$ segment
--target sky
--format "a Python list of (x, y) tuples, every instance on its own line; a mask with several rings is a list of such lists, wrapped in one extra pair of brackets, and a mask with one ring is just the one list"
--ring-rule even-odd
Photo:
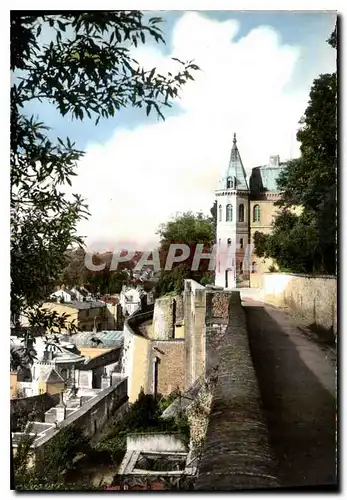
[(51, 134), (62, 137), (68, 136), (87, 154), (80, 160), (72, 188), (86, 199), (92, 216), (79, 224), (79, 234), (85, 236), (88, 248), (101, 251), (132, 244), (139, 250), (150, 249), (158, 241), (157, 228), (178, 212), (203, 210), (207, 215), (212, 206), (220, 175), (227, 169), (233, 135), (237, 134), (238, 147), (247, 173), (255, 166), (266, 164), (270, 155), (279, 154), (282, 161), (299, 156), (299, 145), (296, 140), (298, 123), (305, 110), (313, 80), (321, 74), (336, 71), (336, 52), (326, 42), (335, 26), (335, 14), (327, 12), (280, 12), (182, 11), (168, 12), (150, 12), (152, 16), (160, 15), (165, 21), (162, 27), (167, 45), (147, 44), (134, 51), (134, 57), (148, 69), (155, 67), (163, 73), (173, 67), (172, 57), (188, 60), (194, 59), (201, 69), (181, 92), (181, 97), (165, 115), (166, 121), (158, 121), (155, 115), (147, 117), (143, 110), (123, 109), (113, 118), (100, 120), (98, 127), (91, 121), (76, 122), (61, 116), (49, 103), (31, 103), (26, 111), (37, 115), (52, 128)]

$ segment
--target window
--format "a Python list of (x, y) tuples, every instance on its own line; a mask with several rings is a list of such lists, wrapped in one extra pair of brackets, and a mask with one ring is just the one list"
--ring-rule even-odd
[(230, 204), (229, 203), (226, 207), (226, 221), (232, 221), (232, 205)]
[(229, 237), (227, 241), (227, 246), (230, 247), (231, 245), (231, 240)]
[(252, 273), (256, 273), (257, 271), (257, 266), (256, 262), (252, 262)]
[(253, 222), (259, 222), (260, 220), (260, 207), (259, 205), (255, 205), (253, 208)]
[(227, 180), (227, 189), (232, 189), (233, 187), (233, 181), (231, 177), (228, 177)]
[(221, 239), (219, 239), (219, 248), (221, 245)]
[(244, 204), (240, 204), (239, 207), (239, 222), (244, 222)]
[(240, 249), (243, 249), (243, 238), (240, 238)]
[(243, 270), (243, 264), (244, 263), (240, 262), (239, 267), (240, 269), (241, 274)]
[(222, 207), (223, 206), (219, 205), (219, 221), (222, 221)]

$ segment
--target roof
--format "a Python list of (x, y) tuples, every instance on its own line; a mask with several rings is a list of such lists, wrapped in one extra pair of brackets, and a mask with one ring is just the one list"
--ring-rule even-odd
[(45, 381), (47, 383), (64, 382), (64, 380), (61, 376), (52, 366), (49, 366), (47, 367), (51, 369), (49, 370), (41, 371), (41, 381)]
[(74, 301), (70, 302), (66, 302), (60, 305), (63, 305), (80, 310), (84, 310), (98, 308), (105, 308), (106, 306), (105, 302), (99, 301), (82, 301), (84, 302), (78, 301)]
[(82, 332), (75, 334), (71, 336), (65, 336), (68, 342), (71, 342), (80, 347), (94, 347), (96, 343), (91, 340), (93, 338), (97, 338), (103, 343), (99, 346), (108, 348), (111, 347), (116, 347), (123, 343), (123, 330), (115, 331), (108, 331), (94, 332), (93, 331), (87, 332)]
[(248, 190), (248, 186), (246, 173), (244, 168), (238, 148), (236, 138), (236, 134), (234, 134), (233, 145), (231, 151), (228, 169), (226, 171), (223, 175), (220, 181), (219, 189), (227, 189), (227, 180), (229, 177), (236, 180), (236, 186), (232, 189), (243, 190)]
[(265, 192), (263, 191), (272, 192), (278, 192), (279, 190), (277, 185), (277, 181), (281, 172), (282, 172), (286, 165), (287, 164), (280, 164), (277, 166), (261, 166), (253, 168), (252, 173), (250, 179), (250, 185), (251, 191), (256, 192)]
[(60, 382), (64, 382), (64, 380), (51, 364), (36, 364), (36, 369), (39, 368), (36, 372), (35, 380), (38, 381), (43, 381), (49, 383)]

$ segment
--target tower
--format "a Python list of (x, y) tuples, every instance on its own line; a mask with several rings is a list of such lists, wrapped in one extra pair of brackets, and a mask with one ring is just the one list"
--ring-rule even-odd
[(217, 202), (217, 254), (215, 276), (215, 285), (230, 289), (236, 287), (239, 279), (249, 269), (243, 269), (243, 264), (245, 252), (248, 244), (249, 234), (249, 189), (246, 174), (237, 145), (236, 134), (234, 134), (233, 145), (231, 151), (229, 164), (227, 169), (223, 173), (219, 181), (219, 186), (215, 193)]

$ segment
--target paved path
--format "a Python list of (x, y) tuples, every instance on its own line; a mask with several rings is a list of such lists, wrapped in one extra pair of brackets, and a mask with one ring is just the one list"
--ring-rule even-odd
[(271, 442), (278, 461), (278, 478), (284, 487), (329, 485), (336, 484), (335, 472), (336, 468), (335, 461), (336, 448), (335, 433), (336, 412), (335, 391), (335, 368), (334, 359), (328, 351), (306, 336), (297, 328), (289, 316), (281, 311), (248, 298), (244, 302), (250, 339), (251, 351), (260, 387), (261, 395), (268, 422)]

